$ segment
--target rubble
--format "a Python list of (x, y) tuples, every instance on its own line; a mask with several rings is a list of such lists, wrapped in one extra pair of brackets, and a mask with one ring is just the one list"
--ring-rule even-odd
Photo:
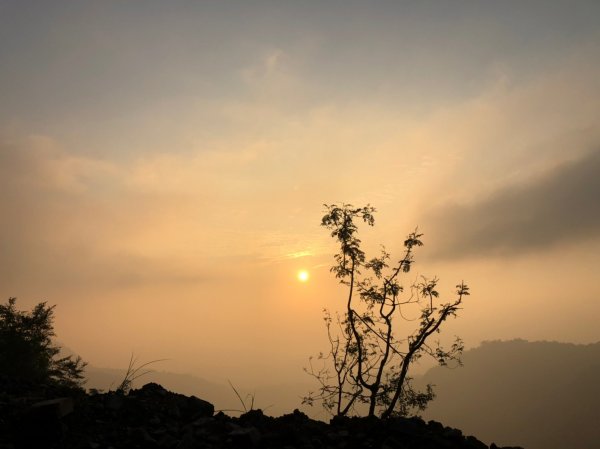
[(395, 418), (384, 420), (373, 418), (336, 417), (329, 423), (313, 420), (298, 410), (279, 417), (266, 416), (261, 410), (252, 410), (238, 417), (231, 417), (221, 412), (215, 414), (213, 405), (201, 399), (168, 391), (158, 384), (151, 383), (125, 394), (116, 392), (85, 394), (75, 394), (71, 397), (41, 398), (38, 391), (24, 395), (22, 390), (17, 394), (0, 393), (0, 449), (43, 448), (103, 449), (138, 448), (161, 449), (215, 449), (219, 448), (280, 449), (346, 449), (361, 448), (394, 449), (488, 449), (487, 445), (472, 436), (464, 436), (460, 430), (446, 427), (434, 421), (426, 422), (419, 418)]

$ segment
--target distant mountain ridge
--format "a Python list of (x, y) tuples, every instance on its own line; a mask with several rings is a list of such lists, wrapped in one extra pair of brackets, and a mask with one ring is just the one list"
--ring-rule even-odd
[(428, 371), (420, 380), (427, 383), (435, 384), (436, 398), (424, 414), (424, 418), (439, 420), (451, 426), (459, 427), (465, 432), (475, 434), (485, 442), (494, 441), (500, 444), (518, 444), (530, 449), (590, 449), (600, 447), (600, 342), (586, 345), (552, 342), (530, 342), (522, 340), (484, 342), (480, 347), (464, 352), (464, 367), (452, 370), (436, 367)]

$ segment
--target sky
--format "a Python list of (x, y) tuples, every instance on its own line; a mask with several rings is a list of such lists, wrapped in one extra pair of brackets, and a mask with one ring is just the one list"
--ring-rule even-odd
[[(462, 279), (472, 288), (458, 319), (448, 323), (447, 335), (459, 334), (470, 348), (486, 340), (521, 338), (586, 343), (600, 340), (597, 323), (600, 316), (600, 43), (600, 4), (596, 1), (213, 1), (68, 1), (0, 0), (0, 296), (16, 296), (22, 309), (43, 301), (55, 305), (57, 338), (96, 366), (125, 367), (133, 351), (142, 361), (166, 358), (160, 368), (222, 381), (228, 378), (254, 385), (302, 380), (309, 356), (327, 348), (321, 310), (343, 310), (345, 292), (328, 270), (337, 247), (319, 223), (327, 203), (376, 206), (376, 226), (360, 232), (366, 249), (377, 252), (380, 243), (399, 258), (404, 237), (417, 227), (424, 234), (412, 275), (439, 276), (442, 298), (449, 298)], [(301, 268), (311, 273), (307, 283), (296, 279)]]

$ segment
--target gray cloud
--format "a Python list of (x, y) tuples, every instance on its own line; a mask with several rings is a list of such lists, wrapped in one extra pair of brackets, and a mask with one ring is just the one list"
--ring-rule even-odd
[(525, 184), (505, 187), (484, 200), (468, 205), (447, 205), (430, 213), (426, 220), (441, 243), (436, 256), (451, 257), (506, 255), (530, 252), (556, 245), (583, 241), (600, 237), (600, 149), (586, 154), (582, 158), (561, 165), (537, 179)]

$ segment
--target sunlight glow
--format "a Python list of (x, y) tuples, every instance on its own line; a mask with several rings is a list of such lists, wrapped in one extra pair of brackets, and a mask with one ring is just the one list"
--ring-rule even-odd
[(304, 270), (300, 270), (297, 275), (298, 280), (301, 282), (307, 282), (309, 278), (309, 274), (308, 271)]

